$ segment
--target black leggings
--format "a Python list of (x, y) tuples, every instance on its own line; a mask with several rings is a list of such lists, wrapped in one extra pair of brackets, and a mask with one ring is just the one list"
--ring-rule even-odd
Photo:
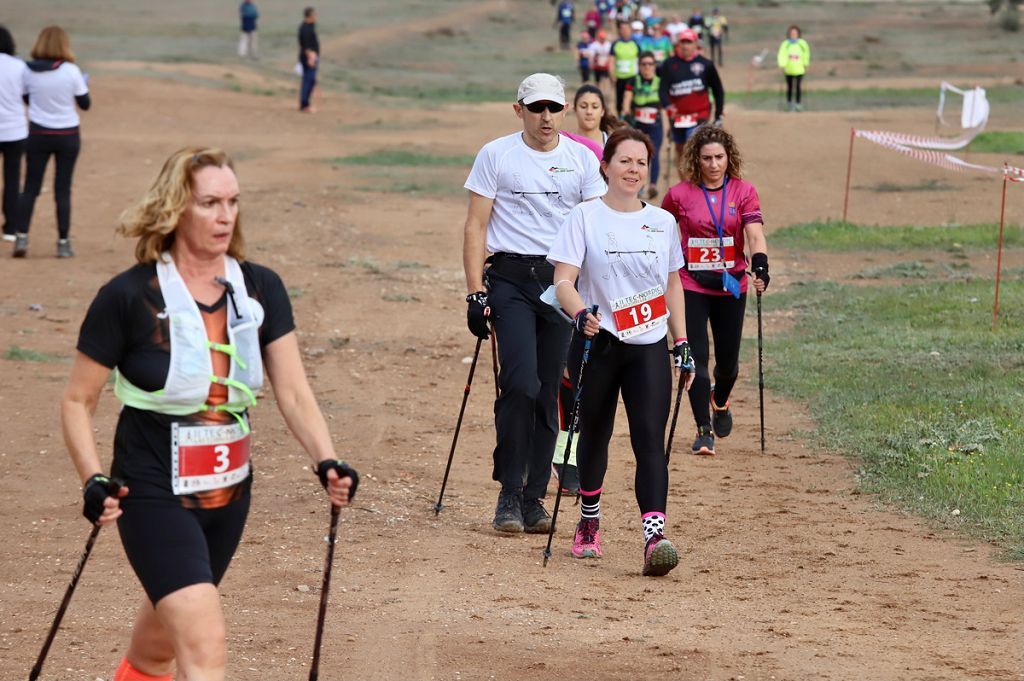
[(3, 234), (15, 234), (18, 222), (18, 204), (20, 188), (21, 161), (26, 145), (26, 139), (5, 142), (0, 142), (0, 152), (3, 156), (3, 189), (2, 208), (4, 219)]
[[(577, 459), (581, 489), (595, 491), (602, 487), (608, 463), (608, 447), (613, 430), (620, 389), (628, 420), (631, 444), (636, 462), (635, 485), (636, 498), (641, 513), (665, 512), (667, 503), (668, 470), (664, 447), (666, 426), (671, 400), (671, 364), (664, 339), (648, 345), (632, 345), (621, 342), (606, 331), (601, 331), (593, 341), (588, 363), (584, 371), (579, 411), (579, 442)], [(573, 384), (578, 380), (584, 343), (583, 338), (576, 333), (570, 346), (568, 361)]]
[(719, 296), (684, 290), (685, 314), (687, 335), (695, 365), (696, 375), (688, 394), (692, 411), (697, 425), (710, 427), (710, 388), (708, 323), (710, 325), (715, 347), (715, 403), (721, 407), (728, 400), (738, 375), (738, 362), (745, 308), (746, 294), (737, 299), (729, 295)]
[(77, 131), (69, 134), (29, 134), (26, 152), (27, 159), (25, 185), (19, 201), (19, 232), (28, 233), (36, 200), (41, 190), (45, 169), (51, 155), (55, 158), (54, 191), (59, 238), (64, 239), (68, 238), (70, 228), (71, 206), (71, 190), (74, 167), (80, 150), (80, 136)]
[(795, 91), (795, 102), (799, 104), (801, 101), (801, 89), (802, 75), (786, 75), (787, 91), (787, 102), (790, 102), (794, 101), (794, 89)]
[(219, 584), (240, 542), (250, 504), (250, 493), (246, 493), (223, 507), (208, 509), (192, 509), (183, 507), (178, 499), (140, 499), (133, 502), (127, 497), (122, 502), (123, 514), (118, 521), (118, 530), (128, 559), (154, 607), (160, 599), (184, 587), (204, 583)]

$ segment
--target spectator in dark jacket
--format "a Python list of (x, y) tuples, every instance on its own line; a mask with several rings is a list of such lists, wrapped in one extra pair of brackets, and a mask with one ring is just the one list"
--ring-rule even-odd
[(257, 59), (257, 21), (259, 17), (259, 11), (255, 4), (252, 0), (243, 0), (239, 8), (239, 12), (241, 25), (241, 35), (238, 50), (239, 57), (248, 57), (253, 59)]
[(300, 112), (314, 113), (315, 109), (310, 105), (310, 99), (315, 86), (320, 54), (320, 47), (315, 28), (316, 14), (314, 7), (307, 7), (304, 11), (304, 19), (298, 29), (299, 57), (298, 57), (302, 72), (302, 81), (300, 93)]

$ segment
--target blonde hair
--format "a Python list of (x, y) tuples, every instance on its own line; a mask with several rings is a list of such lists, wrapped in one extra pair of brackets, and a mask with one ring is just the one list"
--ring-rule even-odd
[(733, 136), (724, 129), (706, 123), (701, 125), (686, 143), (679, 160), (678, 167), (683, 178), (695, 185), (700, 185), (703, 181), (700, 163), (700, 153), (703, 147), (709, 144), (717, 143), (722, 145), (727, 155), (727, 164), (726, 173), (730, 179), (742, 179), (742, 158)]
[[(175, 152), (167, 159), (152, 186), (135, 206), (122, 213), (119, 232), (125, 236), (138, 238), (135, 251), (137, 261), (144, 264), (156, 262), (162, 252), (170, 249), (174, 242), (178, 224), (183, 213), (191, 202), (195, 173), (206, 167), (226, 167), (234, 171), (233, 163), (227, 153), (217, 148), (185, 147)], [(241, 228), (241, 211), (238, 212), (227, 254), (239, 260), (244, 260), (244, 240)]]
[(71, 49), (69, 36), (60, 26), (52, 25), (42, 29), (35, 42), (30, 54), (33, 59), (49, 59), (66, 61), (71, 63), (75, 63), (75, 56)]

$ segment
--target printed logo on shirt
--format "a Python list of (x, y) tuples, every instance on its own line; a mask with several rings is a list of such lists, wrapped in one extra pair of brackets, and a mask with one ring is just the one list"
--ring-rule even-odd
[(650, 233), (663, 233), (664, 229), (657, 227), (652, 227), (645, 224), (641, 226), (641, 230)]
[(548, 169), (548, 172), (553, 173), (568, 173), (575, 172), (575, 169), (571, 168), (564, 168), (556, 166), (553, 166)]
[(691, 64), (690, 69), (692, 74), (696, 76), (700, 76), (703, 72), (705, 68), (703, 64), (695, 61)]
[(727, 206), (728, 208), (728, 212), (730, 216), (735, 216), (736, 214), (736, 206), (735, 202), (728, 202)]

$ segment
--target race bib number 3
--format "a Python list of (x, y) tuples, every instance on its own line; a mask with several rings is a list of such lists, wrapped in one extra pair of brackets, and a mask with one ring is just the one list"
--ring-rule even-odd
[(198, 425), (174, 423), (172, 427), (172, 491), (176, 494), (187, 494), (223, 488), (242, 482), (248, 477), (250, 470), (251, 435), (243, 432), (242, 426), (237, 423), (221, 425)]
[(735, 265), (735, 254), (734, 237), (726, 236), (721, 241), (717, 238), (698, 238), (692, 237), (688, 240), (686, 253), (687, 269), (692, 270), (719, 270), (732, 269)]
[(668, 315), (664, 293), (660, 285), (643, 292), (617, 299), (612, 301), (613, 316), (619, 340), (624, 340), (651, 330), (663, 325), (667, 322)]

